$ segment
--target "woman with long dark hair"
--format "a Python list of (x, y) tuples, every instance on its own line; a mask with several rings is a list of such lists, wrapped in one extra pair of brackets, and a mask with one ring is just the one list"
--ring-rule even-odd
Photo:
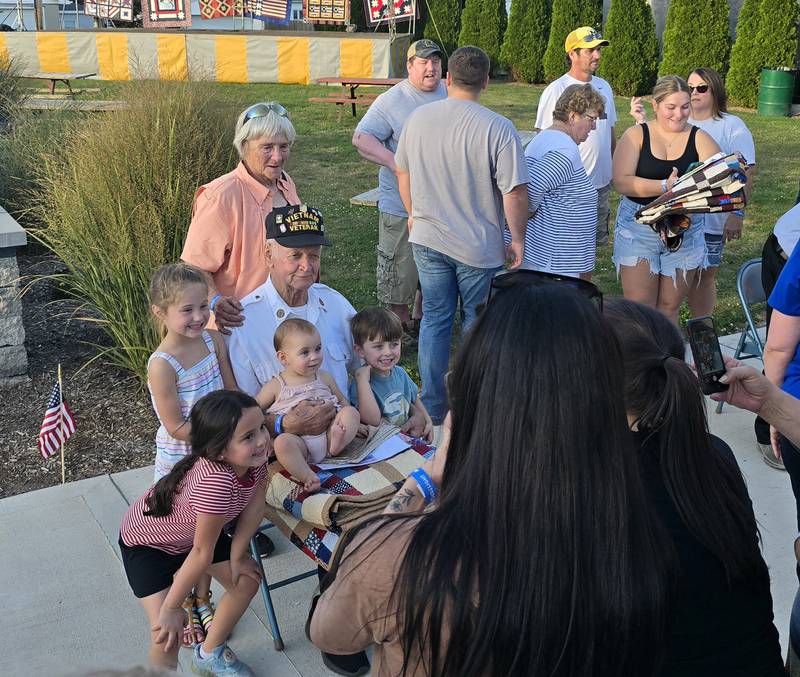
[(758, 530), (748, 492), (732, 451), (723, 441), (709, 434), (705, 411), (705, 402), (696, 376), (684, 360), (685, 348), (680, 332), (660, 311), (630, 301), (616, 300), (607, 304), (604, 314), (620, 340), (625, 362), (625, 396), (630, 426), (638, 446), (643, 480), (662, 523), (668, 530), (679, 558), (679, 575), (662, 673), (666, 677), (777, 677), (783, 674), (778, 634), (774, 626), (768, 571), (760, 552)]
[[(360, 529), (343, 549), (310, 620), (310, 639), (325, 652), (351, 653), (376, 643), (372, 675), (491, 676), (605, 677), (654, 675), (666, 611), (670, 547), (646, 500), (624, 416), (621, 350), (594, 303), (567, 286), (555, 284), (531, 285), (540, 275), (512, 272), (518, 284), (492, 284), (498, 288), (461, 347), (448, 382), (453, 427), (442, 471), (442, 447), (424, 473), (414, 472), (390, 506), (400, 512), (438, 496), (434, 510), (389, 514)], [(573, 280), (574, 286), (595, 289), (590, 283)]]

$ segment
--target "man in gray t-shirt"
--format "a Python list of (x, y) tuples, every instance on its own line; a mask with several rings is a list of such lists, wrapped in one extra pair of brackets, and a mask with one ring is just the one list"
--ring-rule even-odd
[(394, 154), (406, 119), (418, 106), (446, 98), (447, 92), (441, 80), (442, 49), (431, 40), (418, 40), (409, 47), (407, 55), (408, 78), (381, 95), (375, 100), (357, 126), (352, 141), (361, 156), (379, 165), (379, 231), (377, 255), (377, 297), (400, 317), (407, 329), (412, 325), (408, 307), (415, 301), (418, 280), (416, 268), (408, 241), (407, 214), (399, 195), (395, 170)]
[[(406, 121), (395, 155), (400, 194), (409, 215), (410, 240), (424, 299), (419, 344), (419, 370), (423, 385), (422, 400), (435, 424), (441, 424), (447, 408), (443, 377), (448, 368), (451, 332), (457, 304), (460, 298), (463, 317), (462, 330), (468, 329), (476, 317), (477, 306), (485, 301), (493, 274), (500, 269), (508, 252), (512, 267), (523, 261), (525, 232), (528, 215), (527, 172), (522, 146), (513, 123), (481, 105), (478, 101), (489, 80), (489, 58), (477, 47), (458, 48), (448, 60), (448, 99), (420, 106)], [(502, 239), (506, 222), (512, 236), (507, 252)]]

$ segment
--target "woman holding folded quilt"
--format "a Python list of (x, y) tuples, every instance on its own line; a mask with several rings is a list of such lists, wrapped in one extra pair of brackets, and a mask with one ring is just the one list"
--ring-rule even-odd
[[(706, 132), (714, 139), (725, 153), (740, 152), (747, 164), (746, 173), (748, 181), (744, 189), (749, 202), (755, 168), (756, 158), (753, 137), (746, 125), (740, 118), (727, 112), (727, 95), (723, 79), (718, 72), (711, 68), (701, 67), (692, 71), (687, 81), (691, 94), (691, 114), (689, 122)], [(742, 210), (707, 215), (704, 221), (705, 238), (709, 264), (690, 287), (688, 301), (693, 317), (712, 315), (716, 302), (716, 272), (721, 263), (724, 244), (732, 240), (740, 239), (744, 217)], [(631, 114), (639, 124), (647, 122), (646, 110), (637, 96), (631, 100)]]
[(721, 149), (709, 134), (688, 123), (691, 112), (691, 92), (685, 80), (676, 76), (666, 76), (659, 79), (653, 90), (654, 121), (629, 128), (618, 143), (613, 160), (613, 181), (616, 189), (622, 195), (616, 221), (613, 259), (620, 276), (625, 297), (658, 309), (677, 324), (679, 309), (698, 270), (707, 265), (704, 225), (706, 215), (692, 215), (690, 228), (684, 232), (682, 245), (672, 252), (650, 226), (635, 221), (636, 211), (670, 189), (678, 178), (695, 162), (706, 160)]

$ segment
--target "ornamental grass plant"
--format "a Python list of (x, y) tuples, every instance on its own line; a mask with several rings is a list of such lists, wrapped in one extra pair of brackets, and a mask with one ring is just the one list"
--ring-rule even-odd
[(110, 346), (99, 346), (93, 360), (100, 357), (146, 380), (146, 358), (159, 342), (158, 333), (150, 317), (148, 296), (149, 278), (158, 265), (179, 260), (190, 219), (193, 196), (198, 186), (226, 172), (234, 161), (231, 141), (237, 108), (214, 101), (212, 91), (205, 83), (137, 81), (120, 88), (120, 97), (131, 105), (129, 109), (70, 122), (59, 153), (40, 155), (36, 179), (37, 185), (30, 196), (39, 226), (30, 233), (63, 262), (67, 271), (51, 276), (76, 303), (76, 315), (100, 326), (110, 339)]

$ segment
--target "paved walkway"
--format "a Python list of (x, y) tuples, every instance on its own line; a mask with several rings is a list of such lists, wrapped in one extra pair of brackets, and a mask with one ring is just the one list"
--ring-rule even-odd
[[(116, 543), (120, 521), (129, 502), (145, 491), (152, 479), (152, 467), (88, 479), (0, 500), (0, 584), (3, 594), (4, 631), (0, 635), (3, 675), (57, 677), (90, 669), (130, 667), (142, 663), (148, 639), (144, 614), (127, 586)], [(720, 416), (709, 407), (710, 429), (731, 444), (745, 476), (761, 527), (765, 557), (771, 572), (776, 622), (785, 651), (790, 609), (797, 586), (792, 546), (795, 532), (793, 500), (787, 474), (764, 465), (754, 445), (751, 414), (726, 406)], [(231, 645), (259, 676), (280, 677), (333, 675), (323, 667), (319, 655), (306, 640), (302, 628), (315, 582), (312, 578), (273, 592), (273, 598), (286, 647), (284, 652), (274, 652), (259, 595), (235, 630)], [(275, 555), (264, 561), (270, 581), (311, 569), (311, 563), (274, 530), (269, 531), (277, 547)], [(736, 337), (722, 339), (732, 352)], [(187, 652), (181, 652), (184, 671), (188, 673)]]

